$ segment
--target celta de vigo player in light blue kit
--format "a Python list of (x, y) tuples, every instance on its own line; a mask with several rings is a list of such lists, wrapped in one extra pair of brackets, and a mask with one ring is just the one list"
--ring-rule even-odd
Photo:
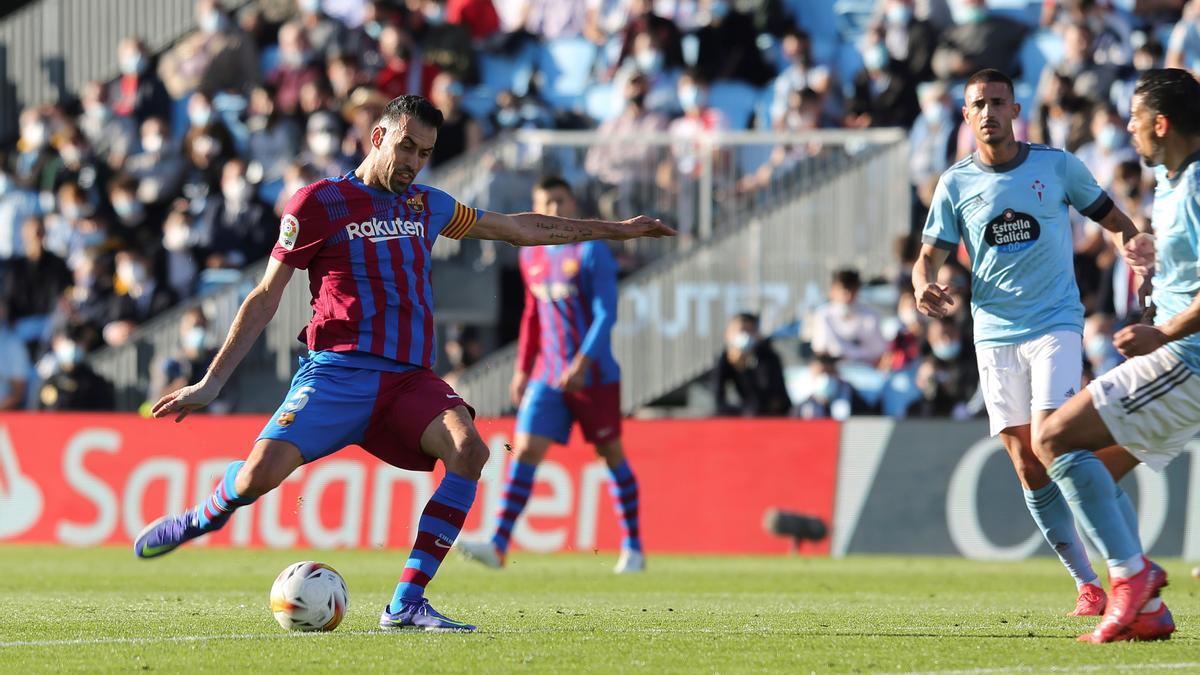
[(1157, 266), (1153, 280), (1154, 325), (1130, 325), (1117, 333), (1114, 344), (1129, 360), (1090, 383), (1044, 423), (1040, 440), (1040, 457), (1071, 503), (1085, 529), (1109, 559), (1114, 598), (1109, 610), (1094, 632), (1080, 638), (1092, 642), (1163, 639), (1176, 630), (1171, 614), (1157, 593), (1166, 583), (1166, 574), (1144, 556), (1136, 533), (1113, 506), (1111, 481), (1090, 451), (1117, 443), (1150, 468), (1161, 471), (1200, 431), (1200, 246), (1200, 83), (1186, 70), (1166, 69), (1145, 72), (1134, 89), (1129, 127), (1135, 149), (1146, 163), (1155, 167), (1157, 180), (1152, 216), (1157, 246)]
[[(1021, 108), (1014, 100), (1011, 79), (996, 70), (982, 70), (967, 79), (962, 115), (975, 133), (979, 150), (943, 172), (934, 194), (913, 279), (918, 309), (931, 317), (945, 317), (952, 302), (947, 289), (935, 283), (938, 270), (950, 254), (964, 244), (971, 263), (971, 310), (980, 380), (993, 436), (1000, 436), (1023, 487), (1026, 504), (1034, 520), (1077, 584), (1078, 596), (1072, 615), (1099, 615), (1108, 602), (1077, 532), (1069, 505), (1034, 453), (1032, 439), (1047, 416), (1070, 398), (1081, 387), (1083, 309), (1074, 275), (1072, 234), (1068, 206), (1120, 237), (1121, 252), (1134, 271), (1147, 276), (1154, 246), (1113, 203), (1080, 160), (1063, 150), (1015, 141), (1011, 125)], [(1134, 511), (1124, 496), (1128, 514)]]

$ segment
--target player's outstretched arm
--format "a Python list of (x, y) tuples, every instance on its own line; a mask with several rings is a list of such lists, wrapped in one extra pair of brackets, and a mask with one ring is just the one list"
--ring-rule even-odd
[(947, 286), (936, 284), (938, 272), (949, 256), (949, 251), (929, 244), (923, 244), (913, 269), (912, 280), (918, 311), (937, 319), (946, 315), (954, 303)]
[(178, 412), (176, 422), (182, 421), (189, 413), (203, 407), (215, 399), (233, 372), (277, 311), (285, 289), (295, 268), (271, 257), (263, 278), (242, 303), (223, 344), (211, 363), (205, 376), (197, 383), (184, 387), (161, 398), (152, 408), (152, 417), (159, 418)]
[(603, 239), (614, 240), (624, 240), (645, 237), (675, 236), (676, 231), (658, 220), (642, 215), (623, 221), (588, 220), (564, 218), (534, 213), (502, 214), (485, 211), (466, 236), (478, 239), (504, 241), (516, 246), (528, 246), (561, 244)]

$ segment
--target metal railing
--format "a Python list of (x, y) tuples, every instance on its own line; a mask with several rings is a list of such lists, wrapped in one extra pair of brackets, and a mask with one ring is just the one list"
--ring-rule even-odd
[[(683, 386), (709, 370), (722, 345), (725, 323), (735, 312), (750, 310), (761, 314), (764, 331), (771, 331), (802, 314), (805, 291), (813, 284), (824, 288), (833, 269), (851, 264), (863, 270), (883, 270), (893, 261), (892, 240), (907, 233), (911, 197), (907, 177), (907, 140), (902, 130), (878, 130), (869, 135), (870, 146), (825, 164), (822, 171), (799, 176), (776, 190), (773, 203), (749, 212), (709, 240), (658, 261), (622, 282), (613, 348), (623, 370), (622, 400), (629, 413)], [(514, 345), (494, 352), (458, 378), (456, 387), (481, 415), (495, 415), (512, 411), (507, 389), (517, 354)], [(833, 132), (780, 139), (787, 143), (864, 143), (864, 135)]]
[[(195, 0), (40, 0), (0, 20), (0, 139), (14, 135), (20, 107), (61, 101), (90, 80), (107, 80), (117, 73), (117, 46), (124, 37), (139, 36), (153, 52), (164, 48), (195, 27)], [(220, 3), (228, 9), (246, 4), (247, 0), (224, 0)]]

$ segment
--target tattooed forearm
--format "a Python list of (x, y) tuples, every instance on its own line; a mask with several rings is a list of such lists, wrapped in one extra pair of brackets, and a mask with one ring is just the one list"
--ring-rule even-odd
[(532, 219), (531, 225), (539, 232), (535, 235), (536, 243), (571, 243), (591, 240), (603, 236), (596, 228), (592, 226), (592, 221), (581, 221), (543, 216), (539, 215)]

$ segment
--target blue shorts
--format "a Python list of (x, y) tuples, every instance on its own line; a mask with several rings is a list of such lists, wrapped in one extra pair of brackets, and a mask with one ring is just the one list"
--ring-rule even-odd
[(431, 472), (436, 460), (421, 450), (421, 436), (430, 423), (447, 410), (464, 405), (473, 417), (475, 411), (447, 384), (428, 369), (418, 368), (397, 372), (320, 363), (311, 359), (301, 359), (301, 365), (294, 377), (287, 397), (260, 434), (259, 438), (282, 440), (297, 445), (306, 463), (336, 452), (347, 445), (357, 444), (383, 461), (403, 469)]
[(567, 443), (573, 423), (578, 421), (586, 441), (597, 444), (619, 439), (621, 435), (620, 381), (590, 386), (574, 392), (566, 393), (540, 381), (534, 381), (528, 385), (517, 414), (517, 432), (545, 437), (561, 444)]

